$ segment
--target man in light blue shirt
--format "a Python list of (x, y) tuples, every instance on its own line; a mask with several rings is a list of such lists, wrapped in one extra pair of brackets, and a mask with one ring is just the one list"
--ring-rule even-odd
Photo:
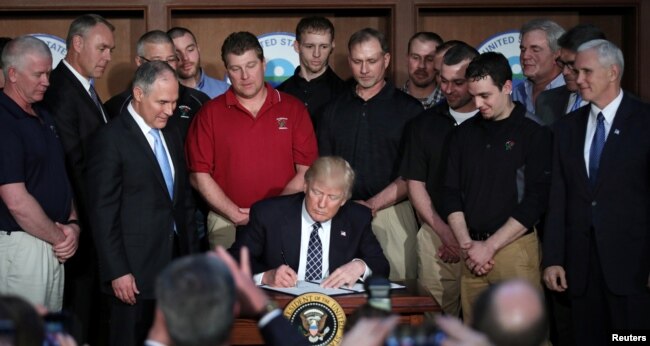
[(188, 29), (181, 27), (174, 27), (166, 32), (172, 38), (179, 61), (177, 71), (179, 78), (181, 84), (187, 87), (197, 89), (207, 94), (210, 98), (214, 98), (226, 92), (229, 87), (228, 83), (208, 76), (201, 67), (200, 60), (200, 50), (193, 33)]
[(523, 25), (520, 31), (520, 61), (522, 70), (526, 79), (514, 88), (512, 96), (513, 100), (524, 104), (528, 113), (535, 114), (535, 102), (538, 96), (542, 91), (559, 87), (565, 84), (564, 78), (561, 74), (562, 70), (556, 61), (560, 53), (560, 48), (557, 42), (558, 38), (564, 33), (564, 29), (555, 22), (545, 19), (535, 19)]

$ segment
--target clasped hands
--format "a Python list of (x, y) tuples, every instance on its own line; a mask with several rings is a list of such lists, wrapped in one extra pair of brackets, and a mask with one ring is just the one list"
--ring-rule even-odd
[(480, 276), (488, 274), (494, 267), (494, 257), (496, 250), (488, 243), (484, 241), (472, 241), (462, 245), (461, 249), (465, 263), (469, 270), (475, 275)]
[[(339, 288), (343, 286), (351, 286), (355, 284), (360, 277), (364, 274), (366, 266), (365, 262), (358, 260), (353, 260), (338, 268), (333, 272), (324, 280), (319, 284), (324, 288)], [(264, 272), (262, 279), (262, 283), (273, 287), (294, 287), (298, 281), (296, 272), (289, 266), (283, 264), (277, 268)]]

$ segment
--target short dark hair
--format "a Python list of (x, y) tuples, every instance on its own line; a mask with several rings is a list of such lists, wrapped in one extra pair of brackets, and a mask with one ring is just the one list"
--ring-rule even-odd
[(331, 21), (324, 17), (320, 16), (309, 16), (301, 19), (297, 25), (296, 30), (296, 40), (301, 43), (302, 34), (307, 33), (312, 33), (329, 32), (333, 41), (335, 34), (335, 29)]
[(444, 56), (443, 60), (443, 64), (450, 66), (458, 64), (465, 60), (471, 60), (480, 54), (475, 48), (464, 42), (461, 42), (448, 49)]
[(151, 87), (159, 77), (165, 73), (171, 73), (175, 79), (178, 79), (176, 74), (174, 70), (164, 61), (149, 61), (151, 62), (146, 62), (140, 65), (136, 71), (133, 83), (133, 87), (138, 87), (142, 90), (144, 94), (148, 94)]
[(197, 43), (196, 37), (195, 36), (192, 31), (184, 27), (173, 27), (166, 32), (169, 37), (173, 40), (173, 39), (181, 37), (185, 35), (185, 34), (189, 34), (192, 38), (195, 44)]
[(548, 321), (541, 293), (538, 292), (538, 301), (533, 303), (540, 303), (543, 312), (537, 318), (533, 318), (530, 325), (519, 328), (519, 330), (507, 330), (500, 322), (498, 309), (495, 303), (495, 296), (498, 290), (505, 285), (511, 284), (511, 282), (506, 281), (491, 286), (481, 293), (473, 305), (473, 319), (470, 324), (472, 328), (486, 335), (493, 344), (501, 346), (539, 346), (546, 338), (546, 333), (548, 329)]
[(425, 31), (415, 33), (408, 41), (407, 53), (411, 53), (411, 46), (412, 42), (416, 39), (420, 41), (424, 41), (425, 42), (430, 41), (435, 42), (439, 47), (444, 41), (437, 33)]
[(259, 42), (258, 38), (253, 33), (241, 31), (242, 32), (233, 32), (225, 39), (221, 49), (221, 57), (226, 67), (228, 66), (226, 58), (228, 54), (242, 55), (249, 50), (254, 50), (258, 58), (262, 61), (264, 61), (264, 56), (263, 49)]
[(164, 269), (157, 278), (155, 291), (158, 305), (164, 316), (167, 329), (174, 345), (181, 346), (219, 345), (228, 340), (234, 320), (233, 312), (236, 299), (236, 290), (233, 277), (225, 263), (215, 256), (204, 254), (197, 254), (177, 259)]
[(172, 46), (172, 50), (174, 50), (174, 44), (172, 40), (169, 35), (165, 32), (160, 30), (154, 30), (147, 32), (140, 37), (136, 44), (136, 54), (139, 56), (145, 56), (144, 48), (145, 44), (168, 44)]
[(590, 24), (579, 24), (564, 33), (557, 41), (560, 48), (562, 48), (577, 52), (579, 46), (584, 43), (592, 40), (599, 39), (606, 39), (605, 35), (599, 28), (594, 25)]
[(83, 36), (92, 28), (99, 24), (102, 24), (108, 27), (111, 31), (115, 31), (115, 27), (107, 20), (103, 17), (99, 15), (95, 14), (85, 14), (78, 17), (70, 24), (66, 39), (66, 45), (68, 50), (70, 50), (72, 46), (72, 41), (74, 36)]
[(463, 43), (465, 42), (458, 40), (451, 40), (443, 42), (441, 45), (438, 46), (436, 51), (436, 55), (446, 53), (446, 51), (455, 46)]
[(0, 295), (0, 320), (11, 325), (14, 330), (14, 345), (29, 346), (42, 346), (45, 335), (44, 330), (44, 325), (42, 320), (32, 305), (23, 298), (11, 295)]
[(365, 28), (353, 33), (348, 42), (348, 51), (351, 51), (352, 47), (358, 44), (369, 41), (375, 38), (379, 43), (383, 53), (389, 53), (389, 47), (388, 42), (385, 35), (379, 31), (375, 29), (371, 28)]
[(465, 77), (472, 81), (480, 80), (488, 76), (492, 78), (494, 84), (500, 89), (501, 91), (507, 80), (512, 80), (512, 71), (507, 59), (503, 54), (495, 52), (488, 52), (481, 54), (472, 59), (466, 70)]

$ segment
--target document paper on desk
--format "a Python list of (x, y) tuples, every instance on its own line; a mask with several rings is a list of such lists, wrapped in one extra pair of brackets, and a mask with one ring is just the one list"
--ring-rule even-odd
[[(337, 289), (320, 287), (319, 282), (305, 281), (298, 281), (295, 287), (282, 288), (265, 285), (259, 286), (262, 288), (295, 296), (313, 292), (320, 293), (330, 296), (353, 294), (366, 292), (362, 283), (357, 283), (350, 287), (346, 287)], [(391, 289), (395, 289), (404, 288), (405, 286), (394, 283), (391, 283)]]

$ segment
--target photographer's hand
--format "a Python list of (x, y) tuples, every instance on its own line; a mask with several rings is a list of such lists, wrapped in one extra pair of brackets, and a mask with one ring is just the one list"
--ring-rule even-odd
[(443, 331), (447, 337), (441, 343), (442, 346), (493, 346), (485, 335), (473, 330), (467, 326), (466, 326), (457, 318), (440, 315), (435, 315), (435, 322), (439, 329)]

